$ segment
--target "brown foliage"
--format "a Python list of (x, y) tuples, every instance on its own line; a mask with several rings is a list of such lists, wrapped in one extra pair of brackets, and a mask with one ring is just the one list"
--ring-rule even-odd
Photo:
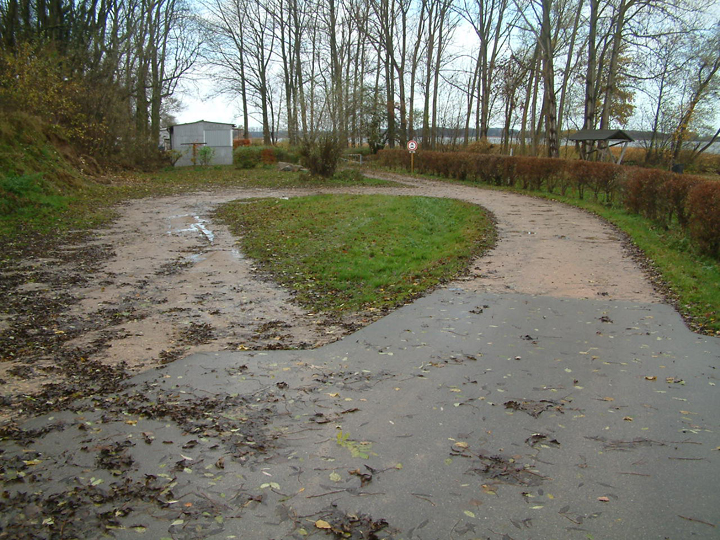
[(277, 159), (273, 148), (264, 148), (260, 154), (260, 159), (263, 164), (267, 165), (271, 165), (277, 163)]
[(661, 187), (661, 195), (664, 201), (664, 205), (666, 213), (666, 219), (668, 223), (672, 221), (673, 215), (677, 218), (678, 222), (683, 229), (687, 228), (688, 222), (688, 214), (686, 208), (689, 194), (691, 189), (705, 180), (700, 177), (689, 175), (671, 175)]
[(708, 255), (715, 257), (720, 257), (720, 182), (707, 181), (694, 185), (689, 191), (687, 201), (689, 234), (701, 251)]
[(663, 184), (671, 178), (672, 173), (665, 171), (655, 169), (633, 168), (629, 173), (628, 177), (625, 183), (624, 203), (627, 209), (635, 213), (639, 213), (652, 220), (664, 220), (666, 215), (664, 211), (664, 202), (661, 197)]

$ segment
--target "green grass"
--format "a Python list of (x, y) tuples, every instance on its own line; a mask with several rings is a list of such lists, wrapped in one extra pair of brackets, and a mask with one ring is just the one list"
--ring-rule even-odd
[(220, 207), (218, 214), (241, 239), (243, 252), (256, 260), (279, 282), (295, 291), (299, 302), (313, 312), (332, 312), (389, 308), (405, 302), (464, 271), (472, 257), (490, 245), (494, 239), (491, 221), (479, 207), (458, 201), (420, 197), (405, 197), (374, 195), (323, 195), (285, 200), (270, 199), (247, 202), (237, 201)]

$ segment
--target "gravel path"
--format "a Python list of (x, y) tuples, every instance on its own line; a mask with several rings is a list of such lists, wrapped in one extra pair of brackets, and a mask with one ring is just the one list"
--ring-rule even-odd
[(72, 363), (76, 357), (101, 362), (103, 366), (124, 365), (136, 373), (199, 351), (227, 350), (312, 348), (327, 344), (377, 319), (381, 314), (368, 313), (338, 321), (306, 312), (293, 303), (290, 293), (271, 282), (259, 279), (252, 262), (236, 249), (236, 240), (225, 227), (212, 221), (212, 211), (221, 203), (236, 199), (300, 196), (317, 193), (378, 193), (456, 198), (484, 206), (496, 216), (499, 238), (496, 249), (473, 262), (469, 276), (461, 278), (464, 289), (497, 293), (511, 292), (560, 297), (658, 302), (659, 297), (624, 247), (620, 234), (596, 217), (572, 207), (522, 195), (410, 178), (392, 174), (379, 174), (384, 178), (398, 182), (398, 187), (295, 190), (242, 189), (130, 201), (119, 207), (120, 217), (88, 243), (66, 247), (63, 252), (42, 260), (26, 261), (24, 268), (16, 268), (5, 292), (14, 304), (7, 310), (19, 313), (0, 321), (9, 353), (0, 367), (6, 406), (11, 404), (12, 396), (36, 392), (43, 384), (56, 383), (67, 370), (58, 368), (58, 357)]

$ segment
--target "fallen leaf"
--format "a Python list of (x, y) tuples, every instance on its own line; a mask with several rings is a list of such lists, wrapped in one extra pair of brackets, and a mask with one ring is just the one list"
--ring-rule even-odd
[(600, 497), (598, 497), (597, 500), (601, 502), (609, 502), (610, 499), (608, 497), (604, 496)]
[(327, 521), (321, 520), (317, 520), (315, 523), (315, 527), (321, 529), (331, 529), (332, 527)]
[(624, 419), (622, 420), (627, 421), (633, 421), (633, 418), (629, 416), (626, 416), (622, 418)]
[(342, 478), (337, 472), (332, 472), (329, 476), (330, 480), (334, 482), (339, 482), (343, 479)]
[(455, 442), (453, 446), (463, 449), (467, 449), (469, 446), (470, 445), (466, 442)]
[(649, 381), (653, 381), (657, 380), (657, 376), (645, 376), (644, 378)]
[(468, 510), (465, 510), (464, 513), (467, 516), (471, 518), (475, 518), (476, 517), (474, 513)]

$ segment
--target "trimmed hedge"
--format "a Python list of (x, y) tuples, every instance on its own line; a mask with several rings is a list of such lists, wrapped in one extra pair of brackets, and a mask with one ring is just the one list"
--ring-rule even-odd
[[(692, 175), (671, 173), (667, 171), (597, 162), (462, 152), (446, 152), (424, 151), (415, 154), (415, 169), (420, 173), (499, 186), (517, 186), (527, 190), (544, 190), (552, 193), (558, 189), (563, 196), (570, 192), (581, 199), (591, 195), (596, 200), (625, 207), (629, 212), (640, 214), (666, 228), (676, 221), (702, 253), (720, 259), (720, 183)], [(403, 149), (385, 149), (378, 152), (378, 163), (384, 167), (408, 169), (410, 165), (409, 153)]]

